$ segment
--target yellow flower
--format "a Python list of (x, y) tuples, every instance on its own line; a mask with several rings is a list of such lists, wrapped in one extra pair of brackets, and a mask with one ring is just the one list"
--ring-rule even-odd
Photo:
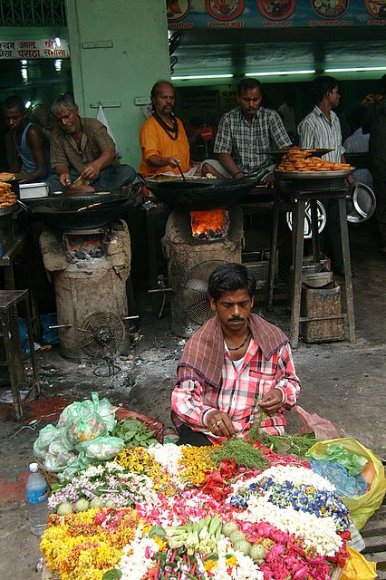
[(204, 481), (206, 476), (206, 472), (210, 472), (216, 468), (216, 463), (211, 459), (212, 447), (201, 447), (181, 446), (182, 455), (179, 461), (179, 464), (181, 468), (179, 475), (180, 480), (184, 483), (189, 483), (196, 486), (201, 485)]
[(218, 564), (216, 560), (212, 560), (208, 559), (204, 561), (204, 567), (206, 572), (210, 572), (211, 571), (218, 566)]
[(237, 559), (235, 555), (227, 555), (226, 558), (226, 562), (227, 566), (229, 566), (234, 567), (238, 565), (238, 563)]

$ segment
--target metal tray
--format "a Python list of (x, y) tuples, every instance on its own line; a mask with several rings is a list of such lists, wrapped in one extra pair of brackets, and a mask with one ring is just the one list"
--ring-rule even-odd
[(1, 208), (0, 206), (0, 216), (7, 215), (13, 213), (17, 206), (17, 205), (16, 201), (15, 203), (11, 205), (9, 207)]
[(322, 179), (332, 179), (337, 178), (346, 177), (353, 173), (355, 166), (350, 169), (345, 170), (323, 171), (301, 171), (289, 171), (285, 172), (281, 171), (275, 171), (275, 175), (280, 179), (286, 179), (284, 180), (294, 179), (299, 180)]

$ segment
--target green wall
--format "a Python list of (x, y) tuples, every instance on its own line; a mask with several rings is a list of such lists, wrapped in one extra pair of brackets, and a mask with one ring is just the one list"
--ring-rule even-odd
[(121, 152), (122, 160), (137, 168), (140, 162), (140, 149), (138, 143), (138, 132), (144, 118), (140, 105), (135, 103), (135, 99), (148, 98), (152, 84), (162, 78), (170, 78), (170, 71), (167, 30), (166, 7), (164, 0), (85, 0), (66, 0), (67, 16), (70, 45), (74, 93), (82, 115), (95, 118), (97, 111), (97, 104), (102, 104)]

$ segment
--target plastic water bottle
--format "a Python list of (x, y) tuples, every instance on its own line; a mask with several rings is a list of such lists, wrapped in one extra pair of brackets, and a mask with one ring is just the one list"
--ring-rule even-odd
[(30, 528), (32, 533), (38, 536), (42, 535), (47, 525), (48, 509), (48, 496), (49, 490), (46, 480), (40, 471), (37, 463), (31, 463), (29, 466), (30, 473), (26, 485), (26, 498), (29, 514)]

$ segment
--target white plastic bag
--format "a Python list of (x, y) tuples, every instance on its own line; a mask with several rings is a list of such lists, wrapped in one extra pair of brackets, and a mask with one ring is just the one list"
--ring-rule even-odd
[(96, 119), (99, 121), (106, 127), (108, 135), (111, 137), (114, 142), (115, 146), (116, 155), (121, 158), (121, 153), (118, 146), (117, 142), (113, 134), (111, 127), (104, 111), (103, 105), (99, 105)]

